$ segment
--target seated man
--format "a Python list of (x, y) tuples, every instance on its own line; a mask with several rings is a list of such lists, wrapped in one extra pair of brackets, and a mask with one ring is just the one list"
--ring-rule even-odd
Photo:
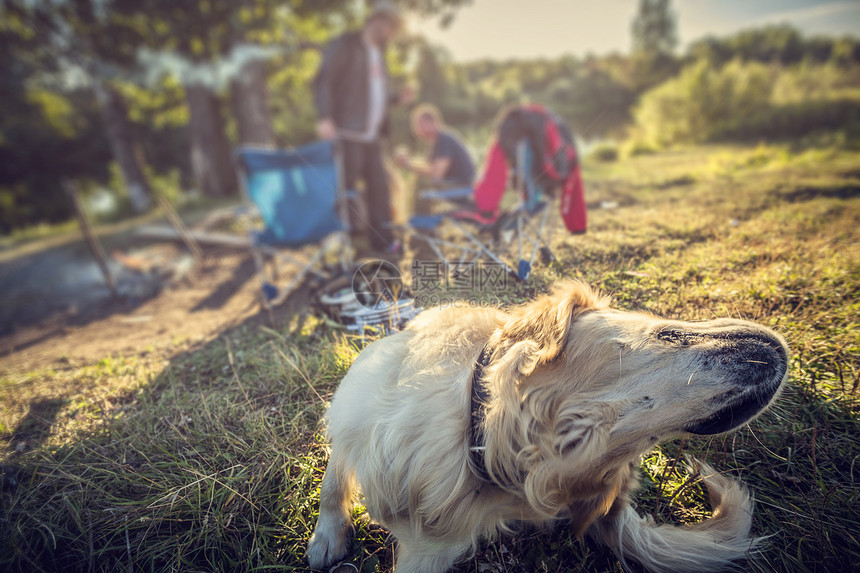
[(475, 167), (461, 139), (443, 124), (440, 112), (436, 107), (429, 104), (421, 104), (412, 112), (411, 121), (413, 133), (420, 139), (430, 144), (431, 152), (428, 161), (411, 160), (406, 152), (401, 150), (396, 153), (394, 159), (397, 164), (429, 180), (431, 185), (439, 187), (472, 187), (475, 177)]

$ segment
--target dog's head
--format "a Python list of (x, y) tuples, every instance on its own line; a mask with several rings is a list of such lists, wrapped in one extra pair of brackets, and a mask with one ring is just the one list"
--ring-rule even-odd
[[(492, 470), (511, 481), (517, 473), (524, 474), (524, 486), (535, 508), (548, 514), (582, 496), (619, 489), (629, 475), (629, 463), (660, 440), (687, 433), (708, 435), (728, 432), (750, 421), (767, 407), (779, 391), (786, 377), (789, 350), (780, 335), (748, 321), (724, 319), (701, 322), (670, 321), (648, 314), (609, 309), (609, 301), (581, 283), (564, 283), (551, 294), (515, 310), (490, 342), (497, 347), (495, 364), (488, 372), (488, 380), (499, 399), (487, 412), (487, 424), (508, 435), (507, 443), (488, 452)], [(504, 448), (513, 448), (516, 458), (505, 459)]]

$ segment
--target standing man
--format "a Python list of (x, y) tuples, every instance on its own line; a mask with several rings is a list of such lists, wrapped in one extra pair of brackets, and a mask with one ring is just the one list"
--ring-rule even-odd
[(410, 90), (404, 90), (397, 99), (389, 97), (389, 80), (385, 57), (386, 46), (398, 29), (401, 22), (399, 12), (389, 0), (376, 1), (362, 30), (346, 33), (332, 41), (325, 49), (322, 63), (314, 81), (314, 102), (318, 118), (317, 131), (320, 139), (341, 141), (345, 188), (354, 190), (359, 179), (363, 181), (368, 205), (370, 244), (373, 249), (389, 251), (396, 248), (388, 224), (391, 219), (391, 208), (388, 176), (383, 164), (380, 140), (387, 132), (387, 115), (389, 104), (395, 101), (407, 105), (415, 95)]

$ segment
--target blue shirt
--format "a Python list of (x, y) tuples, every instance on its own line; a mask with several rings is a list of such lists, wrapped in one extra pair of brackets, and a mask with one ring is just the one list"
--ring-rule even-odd
[(463, 143), (458, 137), (448, 130), (441, 130), (438, 135), (431, 154), (431, 162), (443, 158), (451, 160), (447, 170), (441, 178), (445, 183), (461, 184), (465, 186), (471, 186), (475, 179), (475, 167)]

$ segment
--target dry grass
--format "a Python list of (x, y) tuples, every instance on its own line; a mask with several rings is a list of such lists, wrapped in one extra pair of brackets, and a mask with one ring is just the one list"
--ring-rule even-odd
[[(538, 269), (531, 283), (471, 296), (515, 302), (532, 296), (560, 277), (581, 277), (615, 295), (618, 306), (691, 320), (723, 316), (751, 318), (780, 330), (793, 348), (790, 388), (773, 410), (734, 436), (680, 440), (662, 445), (644, 460), (640, 511), (662, 521), (681, 523), (703, 519), (709, 512), (700, 484), (682, 469), (685, 454), (696, 455), (741, 478), (756, 494), (755, 532), (771, 536), (762, 558), (745, 566), (750, 571), (846, 571), (860, 563), (857, 516), (860, 445), (857, 396), (860, 371), (860, 153), (831, 145), (792, 148), (784, 146), (690, 148), (597, 165), (586, 173), (590, 203), (617, 202), (618, 208), (592, 210), (589, 234), (573, 237), (556, 236), (559, 265)], [(326, 402), (363, 344), (320, 320), (269, 329), (245, 324), (205, 344), (151, 349), (139, 356), (107, 358), (95, 365), (17, 374), (0, 382), (0, 432), (3, 438), (0, 568), (9, 570), (132, 571), (222, 571), (305, 570), (302, 551), (314, 525), (326, 450), (317, 424)], [(616, 559), (597, 545), (573, 540), (562, 524), (551, 533), (520, 532), (489, 546), (457, 571), (622, 571)], [(392, 548), (385, 532), (361, 520), (350, 558), (365, 571), (390, 571)]]

